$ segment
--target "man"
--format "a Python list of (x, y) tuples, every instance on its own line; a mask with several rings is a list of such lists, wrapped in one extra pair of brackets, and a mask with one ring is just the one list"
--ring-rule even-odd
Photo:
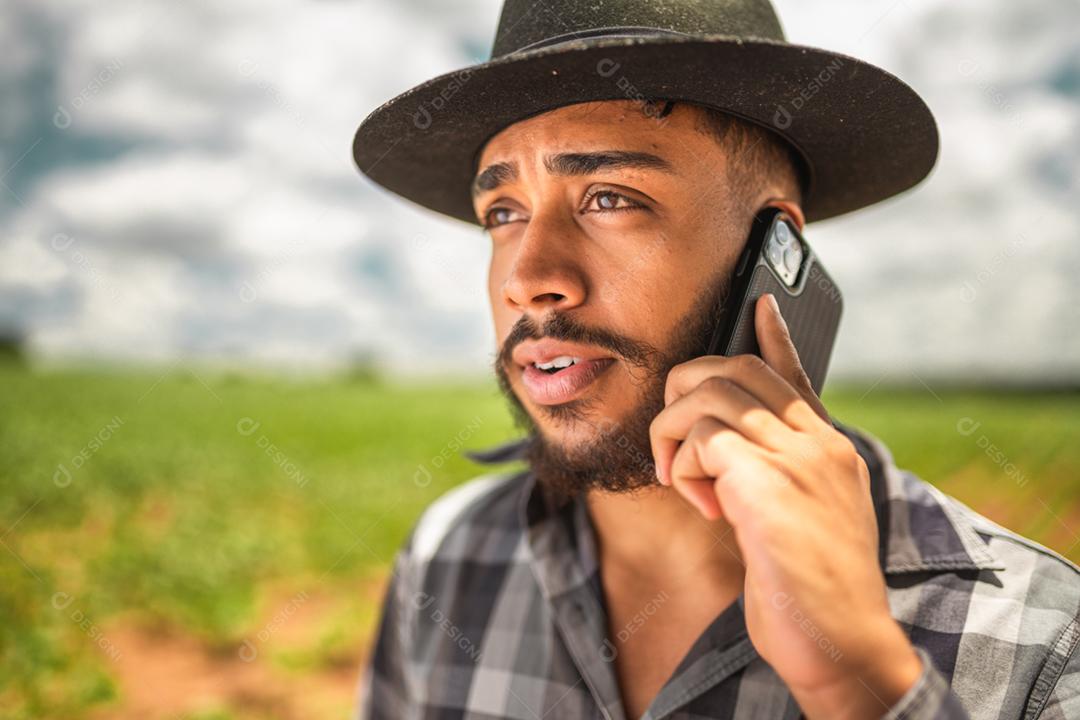
[(756, 211), (778, 206), (799, 224), (853, 210), (910, 188), (931, 169), (938, 147), (932, 116), (912, 90), (891, 76), (853, 58), (788, 45), (766, 0), (601, 3), (507, 0), (489, 64), (428, 82), (379, 108), (359, 128), (354, 148), (357, 165), (375, 181), (427, 207), (484, 226), (492, 244), (488, 292), (499, 345), (495, 373), (527, 435), (523, 440), (475, 457), (491, 463), (524, 458), (527, 469), (480, 477), (446, 494), (424, 512), (397, 557), (363, 691), (360, 715), (372, 718), (1080, 718), (1080, 577), (1070, 561), (985, 519), (895, 464), (880, 440), (833, 420), (811, 388), (774, 300), (766, 295), (754, 307), (761, 356), (704, 356), (710, 331)]

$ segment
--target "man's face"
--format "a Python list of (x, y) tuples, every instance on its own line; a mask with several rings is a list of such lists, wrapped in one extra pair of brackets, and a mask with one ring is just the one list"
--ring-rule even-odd
[[(680, 103), (662, 122), (634, 101), (606, 101), (564, 107), (512, 125), (490, 139), (481, 154), (474, 206), (479, 220), (488, 225), (492, 248), (488, 287), (499, 350), (494, 370), (519, 420), (534, 436), (529, 459), (543, 482), (563, 496), (593, 487), (616, 491), (641, 487), (655, 481), (648, 434), (650, 420), (662, 409), (666, 374), (673, 366), (704, 353), (736, 258), (744, 243), (755, 208), (733, 207), (725, 173), (729, 159), (717, 141), (695, 129), (696, 109)], [(560, 370), (570, 357), (575, 364)]]

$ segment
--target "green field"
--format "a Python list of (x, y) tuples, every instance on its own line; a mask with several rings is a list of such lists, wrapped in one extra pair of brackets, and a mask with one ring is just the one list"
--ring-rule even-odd
[[(493, 383), (395, 384), (364, 376), (295, 380), (216, 373), (179, 366), (169, 370), (66, 370), (38, 374), (9, 363), (0, 373), (0, 718), (246, 718), (341, 717), (347, 712), (377, 612), (383, 579), (394, 551), (422, 508), (447, 488), (483, 470), (456, 454), (455, 447), (484, 447), (514, 435), (507, 410)], [(834, 417), (877, 434), (891, 446), (898, 462), (993, 518), (1080, 561), (1080, 395), (887, 387), (831, 389), (824, 398)]]

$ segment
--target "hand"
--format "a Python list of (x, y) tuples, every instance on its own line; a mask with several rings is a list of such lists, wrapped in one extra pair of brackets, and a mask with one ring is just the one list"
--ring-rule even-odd
[(833, 427), (800, 362), (774, 298), (766, 294), (755, 305), (755, 328), (762, 356), (704, 356), (674, 367), (666, 380), (665, 407), (650, 425), (652, 448), (660, 482), (673, 488), (710, 520), (725, 519), (732, 527), (746, 566), (744, 596), (747, 629), (755, 648), (783, 679), (808, 718), (879, 718), (916, 682), (922, 666), (908, 639), (890, 614), (884, 580), (878, 561), (878, 533), (866, 464), (849, 439)]

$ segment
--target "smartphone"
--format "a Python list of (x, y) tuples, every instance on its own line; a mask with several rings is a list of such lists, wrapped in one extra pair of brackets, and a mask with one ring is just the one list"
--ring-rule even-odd
[(755, 303), (762, 294), (773, 293), (786, 323), (801, 363), (816, 393), (821, 394), (839, 325), (842, 308), (842, 295), (816, 255), (799, 232), (793, 219), (779, 208), (767, 207), (755, 216), (749, 237), (735, 267), (729, 295), (717, 319), (707, 354), (730, 356), (747, 353), (760, 355), (754, 323)]

